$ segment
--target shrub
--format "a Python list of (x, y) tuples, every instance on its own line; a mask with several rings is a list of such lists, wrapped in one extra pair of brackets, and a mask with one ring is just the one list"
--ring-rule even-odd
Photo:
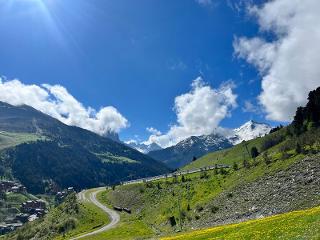
[(302, 153), (302, 149), (300, 144), (298, 143), (297, 142), (295, 149), (295, 151), (297, 154), (301, 154)]
[(200, 179), (204, 179), (202, 178), (208, 179), (209, 177), (208, 173), (206, 172), (208, 171), (201, 171), (200, 175)]
[(196, 208), (197, 212), (200, 212), (204, 210), (203, 206), (199, 205), (197, 205)]
[(183, 175), (182, 174), (181, 180), (182, 182), (186, 182), (185, 176)]
[(286, 159), (290, 158), (292, 156), (286, 152), (283, 152), (281, 155), (281, 159), (285, 160)]
[(250, 162), (246, 159), (244, 159), (243, 162), (243, 167), (246, 168), (250, 168), (251, 167)]
[(188, 204), (187, 207), (187, 211), (190, 211), (191, 209), (190, 204)]
[(216, 206), (212, 206), (211, 209), (211, 211), (213, 214), (216, 213), (219, 209), (220, 208)]
[(258, 157), (259, 155), (259, 154), (258, 150), (255, 146), (251, 148), (251, 157), (254, 158)]
[(263, 156), (262, 154), (263, 159), (267, 166), (268, 165), (272, 163), (272, 162), (270, 158), (271, 157), (269, 157), (267, 152), (264, 152)]
[(237, 163), (235, 161), (233, 164), (233, 170), (235, 171), (239, 170), (239, 167)]
[(176, 220), (174, 216), (170, 216), (172, 217), (169, 217), (169, 221), (171, 226), (172, 227), (176, 226), (177, 222), (176, 224)]

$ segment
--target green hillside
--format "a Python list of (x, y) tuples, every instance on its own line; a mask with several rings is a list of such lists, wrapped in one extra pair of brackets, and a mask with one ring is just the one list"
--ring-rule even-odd
[(50, 213), (43, 218), (26, 224), (15, 232), (2, 237), (1, 239), (10, 240), (21, 239), (19, 240), (36, 239), (57, 239), (55, 240), (69, 239), (83, 233), (89, 232), (106, 224), (110, 221), (109, 220), (105, 213), (101, 212), (99, 208), (90, 203), (78, 203), (75, 194), (72, 194), (60, 205), (50, 211)]
[(301, 211), (297, 211), (278, 215), (261, 219), (248, 221), (242, 223), (222, 226), (200, 230), (169, 237), (162, 238), (162, 240), (185, 240), (190, 239), (194, 240), (217, 239), (235, 240), (242, 239), (259, 239), (263, 240), (274, 239), (320, 239), (320, 207), (317, 207)]
[(163, 164), (139, 152), (124, 145), (81, 128), (66, 125), (61, 122), (26, 105), (20, 106), (13, 106), (0, 101), (0, 159), (1, 163), (0, 176), (18, 179), (23, 184), (33, 193), (39, 193), (50, 192), (52, 189), (63, 188), (74, 186), (77, 190), (109, 184), (115, 184), (129, 179), (158, 175), (168, 172), (168, 168)]
[[(316, 128), (311, 131), (307, 131), (297, 136), (291, 134), (289, 128), (284, 128), (267, 136), (247, 142), (249, 154), (243, 155), (247, 149), (243, 143), (231, 149), (210, 154), (206, 157), (193, 162), (200, 167), (217, 163), (229, 164), (233, 167), (228, 169), (205, 171), (180, 177), (164, 179), (147, 183), (119, 186), (105, 193), (102, 198), (105, 203), (111, 206), (127, 207), (133, 210), (132, 216), (125, 216), (122, 226), (92, 239), (102, 239), (107, 236), (117, 236), (110, 233), (124, 234), (126, 227), (131, 230), (132, 225), (138, 221), (142, 223), (140, 227), (146, 232), (145, 238), (152, 236), (164, 236), (178, 231), (182, 231), (250, 220), (291, 211), (320, 206), (320, 197), (318, 193), (320, 189), (319, 181), (320, 177), (320, 146), (319, 142), (320, 136), (320, 129)], [(252, 147), (257, 147), (260, 154), (253, 159), (250, 155)], [(142, 237), (132, 233), (128, 239), (141, 239)], [(220, 157), (211, 162), (208, 156)], [(116, 237), (109, 239), (119, 239)]]
[(17, 133), (2, 131), (0, 131), (0, 151), (7, 148), (13, 147), (22, 143), (36, 141), (42, 139), (44, 138), (40, 136), (35, 134), (25, 133)]

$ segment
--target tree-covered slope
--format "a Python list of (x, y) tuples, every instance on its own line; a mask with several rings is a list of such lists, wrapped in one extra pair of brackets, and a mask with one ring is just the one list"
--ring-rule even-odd
[[(9, 145), (2, 150), (1, 158), (2, 166), (9, 170), (5, 172), (11, 172), (13, 177), (18, 178), (29, 189), (35, 192), (42, 191), (53, 185), (60, 187), (74, 186), (79, 188), (98, 186), (102, 184), (112, 184), (129, 179), (149, 176), (161, 174), (168, 171), (165, 165), (125, 145), (83, 129), (76, 127), (68, 126), (55, 119), (36, 110), (28, 106), (14, 106), (4, 103), (0, 103), (0, 130), (11, 134), (11, 136), (34, 136), (33, 141), (21, 141), (17, 143), (28, 142), (25, 144), (20, 144)], [(39, 141), (33, 142), (38, 139)]]

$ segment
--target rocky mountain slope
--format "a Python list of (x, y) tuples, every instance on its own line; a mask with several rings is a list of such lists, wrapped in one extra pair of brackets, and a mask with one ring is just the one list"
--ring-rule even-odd
[(167, 172), (169, 170), (163, 164), (125, 145), (83, 129), (76, 127), (68, 126), (55, 119), (28, 106), (14, 106), (0, 102), (0, 131), (15, 133), (15, 135), (26, 134), (37, 136), (38, 141), (30, 141), (2, 150), (1, 155), (2, 172), (18, 179), (32, 192), (40, 192), (47, 191), (52, 187), (67, 187), (72, 185), (78, 189), (114, 183), (128, 179), (155, 175)]
[[(201, 213), (201, 221), (195, 221), (189, 226), (196, 227), (202, 227), (232, 223), (246, 220), (259, 218), (300, 209), (308, 208), (320, 205), (320, 154), (307, 157), (286, 169), (277, 172), (271, 175), (265, 175), (256, 181), (243, 184), (222, 193), (206, 205)], [(217, 210), (213, 215), (211, 210), (214, 206)]]

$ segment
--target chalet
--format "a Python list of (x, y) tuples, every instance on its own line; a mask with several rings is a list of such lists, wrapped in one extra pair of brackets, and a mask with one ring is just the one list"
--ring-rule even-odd
[(0, 184), (0, 191), (4, 192), (8, 192), (11, 188), (15, 186), (15, 183), (11, 181), (1, 181)]
[(22, 185), (16, 182), (10, 181), (1, 181), (0, 184), (0, 191), (3, 192), (7, 192), (22, 193), (26, 193), (26, 188)]
[(26, 192), (26, 187), (25, 187), (21, 185), (17, 185), (13, 186), (10, 190), (11, 192), (16, 193), (26, 193), (27, 191)]
[(28, 219), (30, 215), (28, 214), (27, 214), (20, 213), (16, 215), (16, 221), (19, 222), (24, 223), (28, 222)]
[(0, 234), (5, 234), (15, 230), (23, 225), (22, 223), (12, 223), (8, 224), (1, 224), (0, 227)]
[(32, 214), (37, 212), (35, 211), (40, 209), (44, 210), (46, 209), (46, 205), (44, 201), (40, 200), (30, 200), (22, 204), (21, 207), (22, 212), (26, 213), (30, 213)]

